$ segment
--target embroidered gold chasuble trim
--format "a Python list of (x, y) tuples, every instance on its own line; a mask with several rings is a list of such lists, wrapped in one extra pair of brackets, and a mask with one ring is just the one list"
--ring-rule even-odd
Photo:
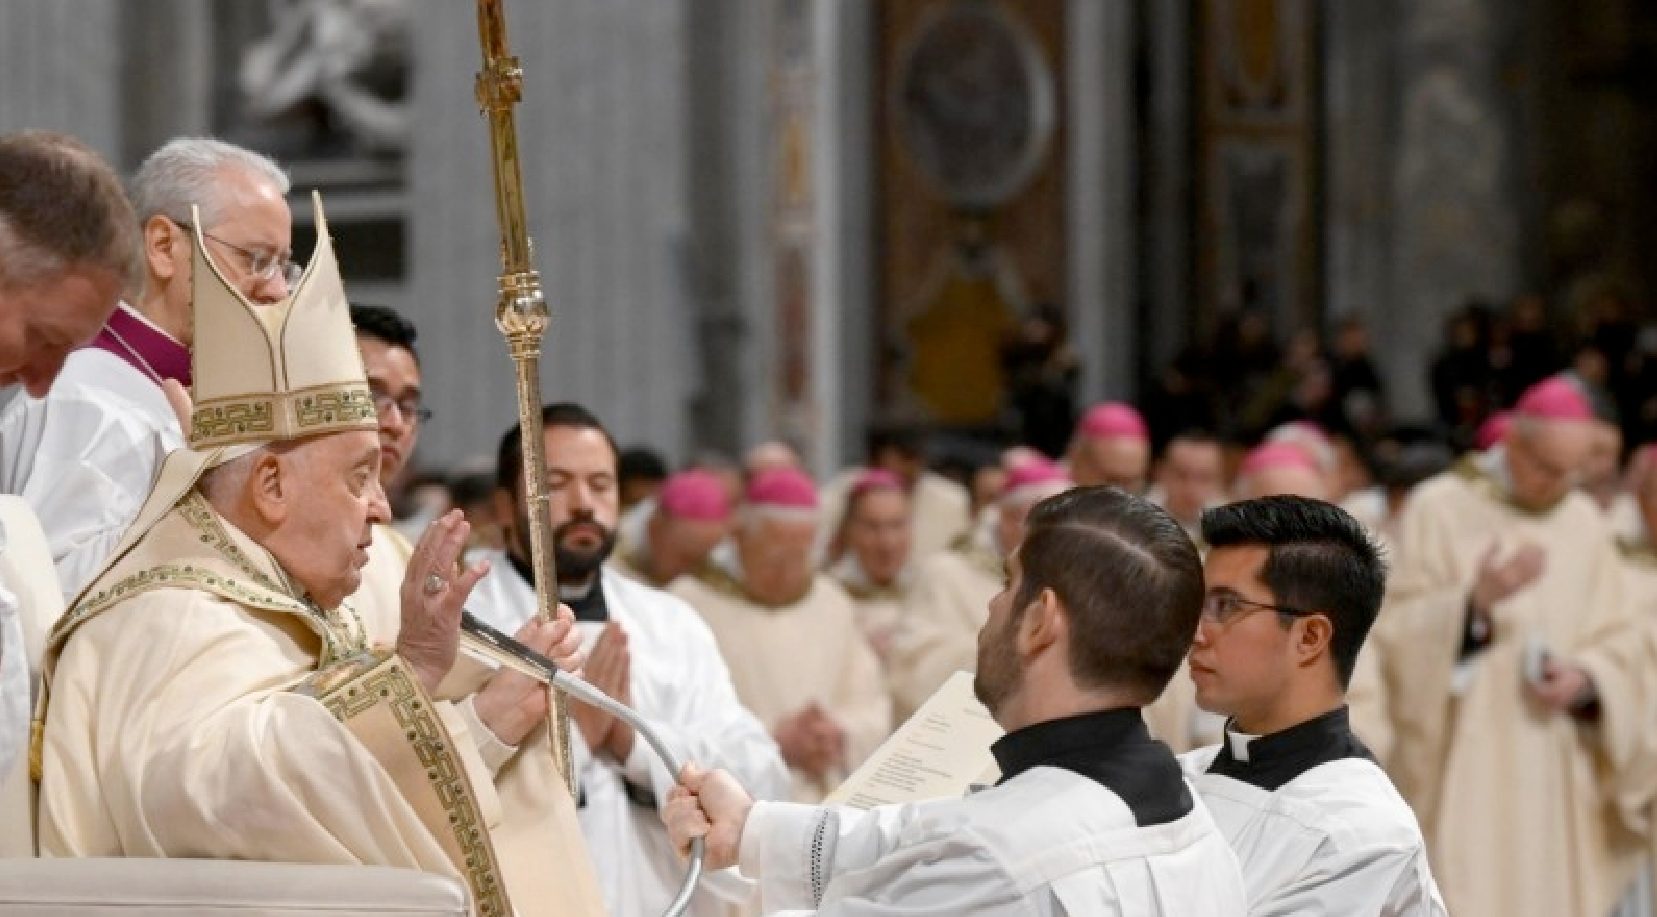
[(328, 612), (305, 599), (270, 558), (263, 567), (245, 552), (199, 492), (192, 491), (112, 563), (51, 630), (43, 663), (43, 688), (32, 726), (30, 764), (35, 781), (40, 781), (45, 723), (55, 662), (78, 628), (130, 598), (157, 589), (186, 589), (208, 592), (244, 607), (296, 617), (321, 641), (315, 671), (289, 690), (316, 699), (357, 738), (380, 764), (467, 883), (477, 915), (505, 917), (513, 912), (478, 800), (451, 737), (423, 689), (390, 649), (369, 649), (362, 621), (347, 604)]

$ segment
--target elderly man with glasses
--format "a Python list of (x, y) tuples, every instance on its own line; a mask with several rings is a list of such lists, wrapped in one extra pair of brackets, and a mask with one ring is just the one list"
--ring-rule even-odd
[(1626, 583), (1610, 525), (1598, 507), (1577, 488), (1592, 445), (1594, 414), (1582, 391), (1564, 377), (1539, 382), (1521, 397), (1503, 442), (1415, 488), (1395, 523), (1395, 569), (1371, 640), (1378, 650), (1393, 741), (1387, 769), (1420, 820), (1446, 901), (1453, 913), (1539, 917), (1610, 914), (1641, 868), (1650, 828), (1648, 807), (1657, 787), (1657, 743), (1652, 740), (1653, 678), (1657, 670), (1643, 608)]
[(229, 284), (252, 303), (276, 303), (285, 298), (302, 269), (291, 260), (291, 215), (286, 199), (290, 181), (280, 167), (265, 156), (211, 138), (183, 137), (170, 141), (148, 157), (130, 182), (143, 261), (143, 291), (130, 291), (89, 346), (71, 353), (55, 386), (42, 398), (16, 396), (0, 410), (0, 491), (25, 497), (42, 523), (65, 596), (73, 597), (103, 564), (138, 511), (167, 452), (184, 444), (184, 431), (176, 413), (191, 380), (193, 207), (197, 208), (210, 255)]

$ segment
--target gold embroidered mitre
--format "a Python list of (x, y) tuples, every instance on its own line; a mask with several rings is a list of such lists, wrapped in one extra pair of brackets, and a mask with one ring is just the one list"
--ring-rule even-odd
[(205, 450), (220, 446), (281, 441), (352, 429), (377, 430), (376, 414), (349, 317), (349, 309), (318, 193), (313, 193), (317, 243), (307, 268), (286, 299), (270, 305), (252, 303), (225, 279), (207, 252), (200, 215), (192, 209), (195, 238), (193, 269), (194, 316), (192, 449)]

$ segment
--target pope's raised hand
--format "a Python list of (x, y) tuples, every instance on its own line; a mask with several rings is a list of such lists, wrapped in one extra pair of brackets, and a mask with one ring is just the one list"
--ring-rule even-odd
[(488, 571), (487, 561), (464, 569), (459, 564), (469, 533), (469, 526), (460, 510), (452, 510), (430, 525), (414, 547), (401, 587), (401, 624), (396, 651), (409, 666), (428, 693), (433, 693), (454, 664), (458, 648), (460, 618), (464, 603), (475, 585)]

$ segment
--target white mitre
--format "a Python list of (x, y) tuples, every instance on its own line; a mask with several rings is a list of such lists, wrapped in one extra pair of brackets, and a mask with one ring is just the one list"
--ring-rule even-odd
[(104, 569), (109, 569), (190, 491), (204, 472), (264, 445), (342, 431), (378, 429), (377, 416), (364, 371), (320, 197), (313, 192), (317, 244), (305, 270), (286, 298), (274, 304), (254, 304), (226, 280), (206, 248), (199, 214), (193, 207), (194, 247), (192, 284), (194, 335), (192, 354), (193, 407), (188, 446), (169, 453), (143, 507)]

